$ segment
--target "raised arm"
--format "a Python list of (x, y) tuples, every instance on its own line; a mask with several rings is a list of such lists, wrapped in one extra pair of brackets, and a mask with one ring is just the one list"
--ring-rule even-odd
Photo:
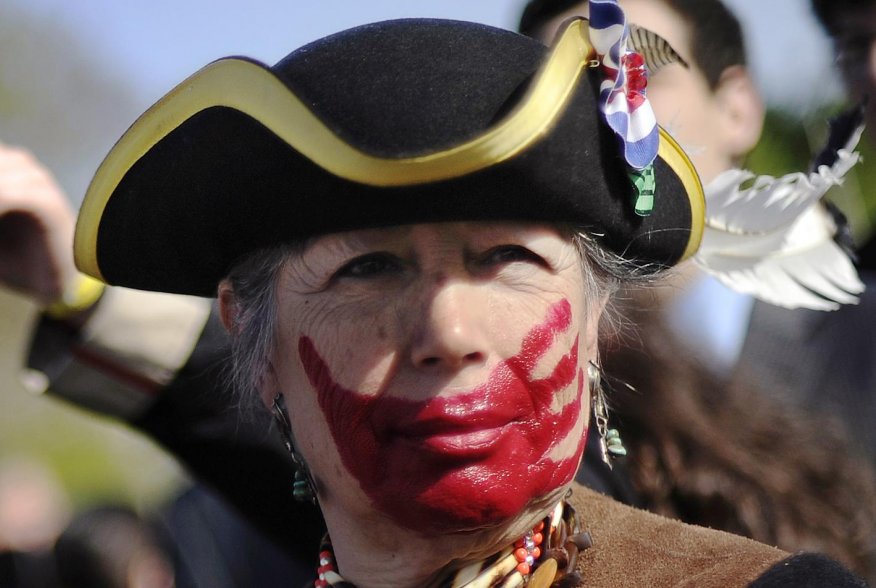
[(75, 217), (69, 202), (49, 171), (29, 152), (20, 148), (0, 144), (0, 283), (46, 305), (60, 300), (65, 290), (77, 280), (78, 273), (75, 268), (72, 253), (72, 243)]

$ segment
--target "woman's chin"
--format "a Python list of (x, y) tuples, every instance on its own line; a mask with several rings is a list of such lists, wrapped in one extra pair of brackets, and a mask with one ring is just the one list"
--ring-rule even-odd
[(512, 523), (524, 513), (540, 512), (553, 506), (563, 495), (566, 485), (562, 484), (547, 488), (538, 484), (520, 485), (511, 477), (504, 477), (495, 472), (476, 467), (470, 467), (445, 476), (408, 501), (401, 502), (397, 501), (390, 505), (379, 505), (398, 523), (415, 531), (427, 534), (440, 534), (469, 533), (502, 528)]

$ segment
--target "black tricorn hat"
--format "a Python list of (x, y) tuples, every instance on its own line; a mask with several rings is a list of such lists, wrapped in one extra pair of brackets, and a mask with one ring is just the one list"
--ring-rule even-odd
[(235, 261), (255, 250), (326, 233), (369, 227), (456, 220), (526, 220), (565, 223), (596, 236), (603, 245), (646, 268), (665, 268), (695, 253), (700, 241), (704, 209), (702, 187), (687, 156), (662, 129), (655, 167), (657, 190), (653, 213), (644, 218), (633, 212), (633, 189), (617, 138), (605, 123), (596, 102), (600, 77), (585, 20), (569, 21), (550, 50), (531, 38), (488, 26), (457, 21), (413, 19), (382, 22), (351, 29), (306, 45), (272, 67), (244, 58), (219, 59), (193, 75), (142, 115), (113, 147), (93, 178), (80, 212), (75, 243), (76, 262), (84, 272), (114, 285), (210, 297)]

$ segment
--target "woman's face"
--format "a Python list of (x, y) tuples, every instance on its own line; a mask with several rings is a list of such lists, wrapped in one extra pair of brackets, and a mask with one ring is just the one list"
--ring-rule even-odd
[(559, 494), (574, 477), (583, 450), (588, 420), (587, 361), (595, 358), (596, 327), (602, 302), (587, 299), (577, 247), (548, 225), (464, 222), (416, 225), (332, 234), (317, 239), (285, 265), (278, 284), (279, 330), (265, 399), (281, 391), (289, 408), (295, 439), (317, 482), (322, 509), (340, 508), (351, 514), (386, 516), (404, 527), (433, 533), (486, 528), (509, 520), (533, 503)]

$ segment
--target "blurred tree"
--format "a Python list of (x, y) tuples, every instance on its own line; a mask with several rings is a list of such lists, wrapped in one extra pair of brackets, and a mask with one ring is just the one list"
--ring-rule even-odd
[(90, 176), (112, 144), (132, 120), (135, 106), (128, 84), (110, 74), (109, 62), (95, 51), (89, 51), (84, 41), (49, 18), (37, 18), (13, 1), (5, 0), (0, 5), (0, 142), (25, 145), (53, 170), (74, 202), (80, 202)]
[[(820, 149), (827, 137), (829, 118), (841, 109), (843, 105), (829, 105), (801, 117), (771, 108), (767, 113), (763, 134), (757, 147), (747, 158), (746, 167), (756, 173), (777, 176), (808, 169), (815, 152)], [(843, 185), (833, 188), (827, 196), (844, 211), (849, 219), (852, 231), (857, 243), (862, 244), (873, 234), (876, 223), (876, 156), (876, 150), (865, 135), (858, 146), (863, 160), (847, 176)]]

